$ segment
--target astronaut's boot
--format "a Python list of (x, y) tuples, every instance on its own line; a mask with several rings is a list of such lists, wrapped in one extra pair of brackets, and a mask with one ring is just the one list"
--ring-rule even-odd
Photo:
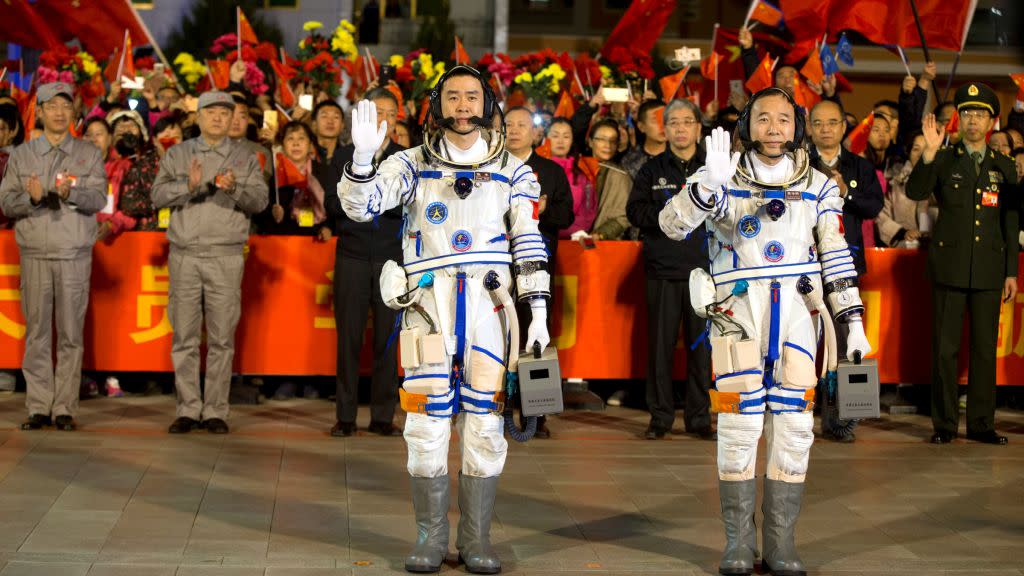
[(475, 574), (496, 574), (501, 572), (501, 562), (490, 545), (489, 531), (493, 515), (497, 484), (499, 476), (484, 478), (468, 476), (460, 473), (459, 488), (459, 504), (461, 516), (458, 527), (457, 546), (460, 562), (465, 563), (468, 572)]
[(413, 502), (418, 533), (418, 538), (413, 551), (406, 557), (405, 570), (414, 573), (434, 573), (439, 571), (447, 555), (449, 539), (449, 524), (447, 516), (449, 505), (449, 476), (445, 475), (435, 478), (411, 477), (412, 485)]
[(756, 502), (756, 479), (740, 481), (730, 481), (720, 480), (720, 500), (727, 541), (718, 572), (723, 575), (749, 576), (753, 572), (757, 539), (754, 517)]
[(799, 515), (804, 487), (804, 483), (792, 483), (766, 479), (764, 485), (764, 497), (762, 510), (764, 515), (763, 532), (763, 568), (775, 576), (806, 576), (805, 568), (795, 549), (795, 525)]

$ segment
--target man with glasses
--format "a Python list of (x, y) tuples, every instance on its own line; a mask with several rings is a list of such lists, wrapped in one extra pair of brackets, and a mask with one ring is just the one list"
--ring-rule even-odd
[[(875, 218), (880, 212), (884, 204), (884, 196), (874, 168), (869, 161), (841, 147), (845, 126), (844, 113), (840, 105), (834, 101), (822, 100), (811, 109), (810, 116), (810, 154), (813, 166), (834, 179), (839, 187), (839, 194), (843, 199), (842, 231), (851, 250), (857, 275), (863, 275), (866, 271), (862, 225), (864, 220)], [(823, 437), (840, 442), (849, 443), (855, 441), (854, 428), (856, 422), (839, 420), (835, 403), (821, 391), (821, 425)], [(844, 329), (837, 329), (837, 338), (839, 349), (845, 349), (846, 333)]]
[[(22, 425), (22, 430), (35, 430), (54, 423), (58, 430), (75, 431), (83, 350), (83, 328), (88, 302), (92, 250), (97, 234), (96, 213), (106, 205), (107, 184), (101, 152), (89, 142), (71, 137), (69, 130), (75, 116), (72, 85), (58, 82), (41, 85), (36, 93), (44, 135), (16, 148), (11, 156), (0, 189), (0, 210), (15, 222), (14, 226), (20, 257), (22, 307), (26, 323), (25, 352), (22, 367), (27, 386), (26, 404), (30, 418)], [(52, 330), (55, 323), (57, 334), (57, 361), (55, 370), (52, 360)]]
[(707, 270), (708, 258), (704, 226), (683, 241), (669, 239), (659, 226), (659, 214), (664, 206), (697, 170), (704, 166), (705, 152), (700, 143), (702, 117), (699, 108), (689, 100), (670, 101), (663, 114), (667, 144), (665, 151), (645, 163), (638, 171), (626, 209), (630, 223), (640, 229), (646, 275), (646, 293), (648, 308), (648, 339), (649, 343), (646, 399), (651, 418), (644, 438), (659, 439), (671, 430), (674, 419), (673, 359), (680, 323), (684, 326), (685, 342), (688, 351), (684, 417), (686, 431), (708, 441), (716, 438), (711, 422), (709, 406), (709, 390), (711, 386), (710, 350), (704, 345), (693, 346), (705, 329), (705, 320), (697, 315), (690, 304), (689, 273), (696, 268)]
[(933, 285), (932, 399), (933, 443), (947, 444), (957, 437), (959, 422), (957, 362), (965, 307), (970, 309), (970, 355), (967, 398), (967, 439), (992, 444), (1007, 444), (1007, 438), (996, 433), (994, 426), (997, 339), (1001, 302), (1013, 302), (1017, 292), (1019, 209), (1017, 178), (1014, 161), (986, 146), (986, 136), (999, 114), (999, 101), (993, 90), (984, 84), (974, 83), (959, 87), (954, 102), (960, 117), (960, 142), (953, 146), (940, 149), (944, 130), (933, 115), (926, 116), (923, 123), (925, 147), (907, 182), (906, 193), (911, 200), (926, 200), (934, 193), (940, 209), (928, 254), (928, 267)]

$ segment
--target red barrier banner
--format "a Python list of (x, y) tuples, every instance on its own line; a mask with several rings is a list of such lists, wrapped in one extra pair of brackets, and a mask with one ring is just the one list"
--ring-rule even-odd
[[(246, 252), (242, 316), (237, 335), (236, 371), (244, 374), (331, 375), (335, 373), (336, 337), (333, 303), (334, 242), (318, 243), (308, 237), (252, 237)], [(647, 338), (644, 271), (639, 242), (599, 242), (597, 249), (585, 250), (576, 242), (564, 241), (560, 244), (554, 286), (552, 339), (559, 350), (563, 376), (596, 379), (640, 379), (646, 376)], [(95, 247), (89, 308), (85, 330), (85, 369), (108, 371), (170, 371), (171, 328), (167, 315), (167, 243), (163, 233), (129, 233)], [(931, 289), (925, 274), (924, 252), (874, 248), (867, 253), (869, 273), (861, 278), (861, 292), (867, 308), (865, 324), (883, 382), (927, 383), (930, 379)], [(20, 302), (18, 250), (11, 230), (0, 232), (0, 368), (19, 368), (24, 348), (24, 322)], [(999, 384), (1022, 384), (1014, 375), (1024, 373), (1024, 297), (1002, 307), (997, 355)], [(675, 374), (684, 378), (686, 346), (681, 340), (677, 346)], [(961, 350), (965, 377), (968, 343), (965, 339)], [(366, 368), (371, 354), (365, 345), (361, 364)]]

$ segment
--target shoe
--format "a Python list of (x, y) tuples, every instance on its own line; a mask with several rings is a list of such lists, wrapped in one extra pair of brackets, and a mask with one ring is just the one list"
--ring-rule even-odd
[(124, 393), (119, 384), (119, 380), (115, 377), (108, 377), (105, 382), (105, 388), (107, 397), (123, 397)]
[(930, 442), (934, 444), (947, 444), (952, 442), (957, 436), (957, 434), (952, 432), (936, 431), (932, 436)]
[(303, 398), (309, 400), (316, 400), (320, 398), (320, 393), (316, 386), (307, 384), (303, 388)]
[(490, 545), (489, 532), (493, 515), (497, 484), (499, 476), (484, 478), (467, 476), (460, 473), (459, 488), (459, 506), (461, 514), (456, 545), (459, 552), (459, 562), (465, 564), (468, 572), (474, 574), (496, 574), (501, 572), (501, 563)]
[(227, 424), (223, 419), (217, 418), (211, 418), (203, 421), (201, 425), (204, 428), (211, 434), (226, 434), (229, 432), (229, 428)]
[(800, 510), (804, 484), (771, 480), (766, 478), (764, 484), (764, 497), (762, 509), (764, 517), (763, 526), (763, 545), (762, 570), (769, 572), (774, 576), (806, 576), (806, 570), (795, 549), (795, 526)]
[(356, 426), (355, 423), (345, 423), (339, 421), (331, 428), (330, 435), (334, 437), (346, 437), (353, 436), (356, 430)]
[(839, 443), (855, 443), (855, 434), (852, 432), (837, 432), (829, 430), (822, 431), (822, 438)]
[(296, 394), (296, 385), (292, 382), (284, 382), (278, 387), (273, 396), (273, 399), (277, 401), (283, 401), (293, 399)]
[(756, 505), (756, 479), (741, 481), (719, 481), (722, 515), (727, 541), (719, 567), (719, 574), (730, 576), (748, 576), (753, 574), (757, 543), (756, 527), (754, 523), (754, 516)]
[(716, 429), (715, 431), (711, 426), (698, 430), (692, 433), (700, 439), (708, 441), (716, 441), (718, 437)]
[(401, 435), (403, 431), (389, 422), (371, 422), (367, 429), (370, 432), (378, 434), (382, 436), (386, 436)]
[(405, 570), (413, 573), (433, 573), (439, 571), (448, 553), (449, 537), (449, 524), (447, 515), (449, 506), (449, 477), (446, 475), (436, 478), (411, 477), (413, 503), (418, 535), (413, 551), (405, 558)]
[(535, 433), (533, 438), (540, 439), (551, 439), (551, 434), (550, 430), (546, 427), (546, 417), (542, 416), (538, 418), (537, 425)]
[(612, 406), (622, 406), (625, 399), (627, 395), (627, 391), (623, 389), (624, 390), (618, 390), (611, 395), (606, 402), (607, 405)]
[(983, 432), (977, 433), (968, 433), (966, 437), (970, 440), (983, 443), (998, 445), (1004, 445), (1008, 444), (1008, 437), (1000, 435), (993, 430)]
[(32, 414), (21, 426), (21, 430), (37, 430), (42, 428), (45, 426), (50, 426), (52, 422), (50, 415), (36, 414)]
[(55, 426), (57, 430), (66, 431), (73, 431), (77, 429), (77, 425), (73, 418), (69, 415), (60, 415), (55, 418)]
[(649, 425), (643, 435), (644, 438), (650, 440), (663, 439), (666, 434), (666, 429), (658, 427), (653, 425)]
[(170, 426), (167, 433), (174, 434), (183, 434), (188, 433), (200, 427), (200, 423), (196, 420), (188, 417), (178, 417)]

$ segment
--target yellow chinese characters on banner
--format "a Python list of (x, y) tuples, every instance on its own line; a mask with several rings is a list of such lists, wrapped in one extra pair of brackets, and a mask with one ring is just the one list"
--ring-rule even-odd
[(156, 340), (172, 334), (172, 329), (167, 310), (169, 281), (168, 270), (167, 266), (161, 266), (143, 265), (141, 269), (141, 293), (136, 296), (136, 327), (140, 329), (129, 334), (134, 343), (139, 344)]
[(20, 266), (16, 264), (0, 263), (0, 332), (17, 340), (24, 340), (26, 325), (19, 323), (22, 316), (20, 312)]

